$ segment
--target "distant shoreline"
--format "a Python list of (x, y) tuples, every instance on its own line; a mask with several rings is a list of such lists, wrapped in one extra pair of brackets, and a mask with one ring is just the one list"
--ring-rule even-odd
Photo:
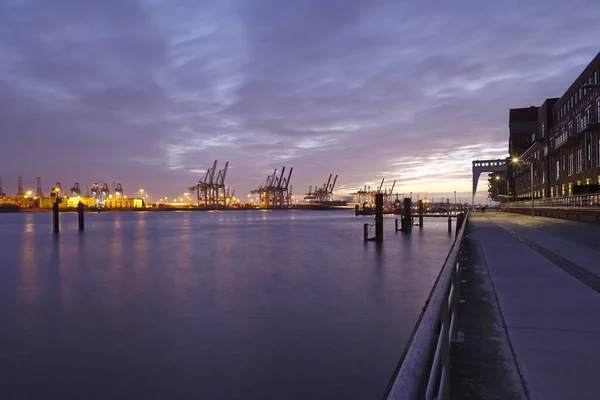
[[(315, 211), (354, 211), (354, 208), (330, 207), (322, 207), (316, 208), (302, 207), (294, 208), (275, 209), (253, 208), (238, 208), (216, 209), (192, 208), (134, 208), (130, 209), (118, 208), (110, 209), (106, 208), (101, 210), (100, 213), (121, 212), (179, 212), (183, 211), (190, 212), (240, 211)], [(52, 209), (28, 208), (21, 209), (4, 210), (0, 209), (0, 213), (51, 213)], [(75, 208), (59, 209), (59, 213), (75, 213), (78, 211)], [(85, 213), (98, 213), (98, 209), (86, 209)]]

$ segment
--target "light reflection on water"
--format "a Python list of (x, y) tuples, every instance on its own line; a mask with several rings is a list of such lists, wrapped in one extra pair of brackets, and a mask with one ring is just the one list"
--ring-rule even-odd
[(61, 393), (61, 397), (100, 398), (130, 397), (145, 398), (205, 398), (216, 399), (261, 398), (311, 399), (324, 398), (377, 398), (382, 394), (452, 241), (444, 221), (426, 221), (426, 227), (409, 235), (393, 233), (393, 220), (387, 219), (383, 246), (362, 242), (362, 223), (372, 220), (343, 212), (241, 212), (87, 213), (85, 233), (77, 232), (77, 214), (61, 214), (61, 235), (51, 235), (51, 214), (0, 215), (0, 294), (0, 317), (5, 323), (0, 335), (4, 350), (0, 356), (4, 384), (0, 386), (0, 398), (44, 397), (49, 393)]

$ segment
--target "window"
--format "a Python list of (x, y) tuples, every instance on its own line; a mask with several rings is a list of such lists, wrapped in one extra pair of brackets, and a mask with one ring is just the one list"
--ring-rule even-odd
[(541, 132), (541, 138), (545, 138), (545, 123), (542, 122), (541, 125), (540, 134)]
[(574, 171), (574, 154), (572, 153), (570, 154), (569, 155), (568, 170), (568, 174), (569, 176), (573, 175)]
[(578, 172), (578, 173), (582, 171), (583, 161), (582, 149), (578, 147), (577, 152), (577, 168), (576, 172)]
[(597, 165), (599, 165), (600, 167), (600, 139), (598, 140), (597, 157)]
[[(591, 140), (589, 143), (588, 141), (586, 147), (587, 145), (586, 152), (587, 154), (586, 161), (590, 162), (592, 158), (592, 145)], [(588, 167), (587, 162), (586, 164), (586, 170)]]

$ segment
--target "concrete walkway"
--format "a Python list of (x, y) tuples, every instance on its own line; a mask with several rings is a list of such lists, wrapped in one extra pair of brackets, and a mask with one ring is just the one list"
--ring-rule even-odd
[[(469, 227), (468, 240), (471, 256), (470, 265), (467, 270), (464, 294), (467, 300), (459, 312), (459, 331), (464, 340), (453, 353), (452, 398), (519, 398), (542, 399), (600, 399), (600, 225), (554, 219), (493, 212), (483, 214), (472, 214)], [(470, 359), (480, 363), (496, 360), (496, 366), (486, 372), (484, 366), (479, 371)], [(487, 345), (490, 337), (494, 338), (492, 349)], [(473, 320), (478, 313), (483, 317), (478, 321)], [(492, 378), (500, 373), (504, 379)]]

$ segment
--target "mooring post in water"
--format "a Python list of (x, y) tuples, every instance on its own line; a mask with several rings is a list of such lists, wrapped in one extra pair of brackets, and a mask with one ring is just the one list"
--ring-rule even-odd
[(423, 200), (419, 200), (418, 202), (419, 212), (419, 227), (422, 228), (423, 228), (423, 215), (424, 209), (423, 204)]
[(448, 233), (451, 233), (452, 229), (452, 220), (450, 216), (448, 218)]
[(367, 242), (368, 240), (369, 225), (370, 224), (366, 223), (364, 225), (364, 241)]
[(77, 209), (78, 217), (79, 231), (83, 231), (84, 229), (84, 204), (80, 201), (78, 204)]
[(377, 193), (375, 196), (375, 238), (376, 242), (383, 242), (383, 193)]
[(54, 233), (59, 233), (59, 197), (55, 198), (55, 202), (53, 204), (53, 229)]
[(402, 227), (401, 231), (410, 232), (412, 229), (412, 222), (411, 209), (412, 205), (411, 202), (411, 198), (404, 198), (403, 202), (402, 215), (402, 221), (401, 219)]
[(359, 214), (359, 206), (357, 203), (355, 206), (355, 216), (358, 216)]
[(398, 232), (398, 220), (396, 217), (395, 222), (395, 232)]

